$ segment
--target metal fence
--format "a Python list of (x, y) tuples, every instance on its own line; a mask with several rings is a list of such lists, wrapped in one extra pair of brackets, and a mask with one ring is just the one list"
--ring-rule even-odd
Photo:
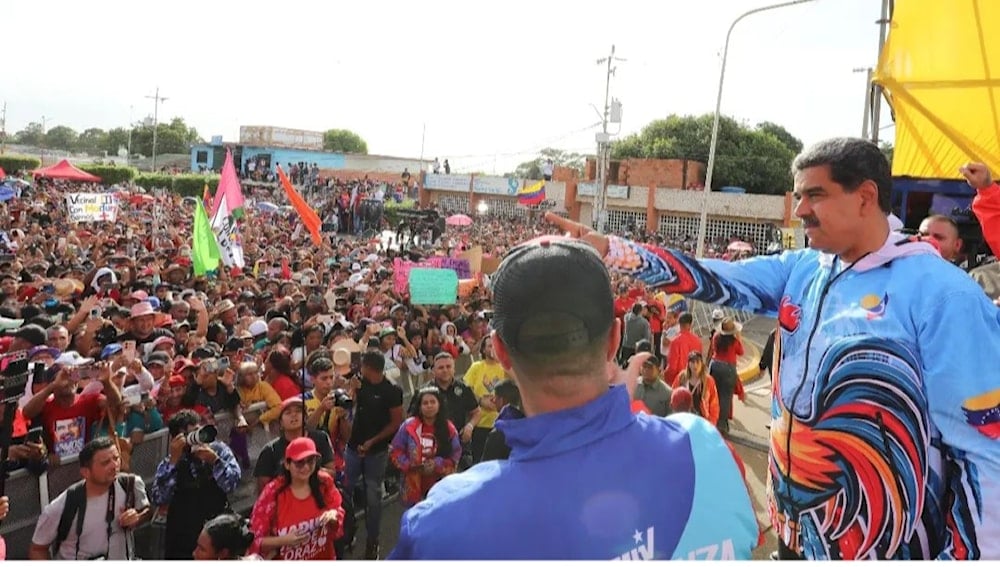
[(712, 323), (712, 312), (718, 309), (722, 311), (725, 317), (730, 317), (744, 325), (758, 316), (754, 313), (691, 300), (687, 300), (690, 311), (694, 319), (693, 330), (696, 334), (702, 334), (707, 335), (711, 333)]
[[(12, 472), (6, 483), (6, 493), (10, 500), (10, 511), (0, 528), (0, 533), (6, 541), (8, 559), (26, 559), (37, 520), (44, 506), (81, 478), (78, 460), (75, 456), (64, 459), (57, 467), (50, 466), (46, 472), (37, 477), (24, 469)], [(229, 497), (232, 508), (242, 514), (251, 509), (256, 499), (256, 483), (252, 473), (257, 458), (264, 446), (276, 436), (259, 424), (248, 432), (248, 443), (251, 465), (244, 469), (240, 485)], [(145, 436), (143, 442), (132, 447), (132, 473), (139, 475), (146, 484), (148, 495), (157, 466), (168, 454), (168, 430), (164, 429)], [(163, 559), (163, 528), (146, 523), (136, 531), (136, 554), (143, 559)], [(234, 422), (231, 414), (224, 413), (214, 416), (220, 440), (228, 441)], [(247, 416), (259, 415), (266, 410), (266, 405), (262, 402), (252, 405), (242, 413)]]

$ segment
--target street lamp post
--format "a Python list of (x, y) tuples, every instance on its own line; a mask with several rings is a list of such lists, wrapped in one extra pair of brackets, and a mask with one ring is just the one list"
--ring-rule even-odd
[(700, 258), (704, 253), (704, 242), (706, 237), (707, 223), (707, 216), (713, 178), (719, 126), (721, 105), (728, 52), (732, 32), (735, 26), (743, 19), (753, 14), (776, 9), (816, 1), (814, 0), (793, 0), (776, 4), (761, 7), (750, 10), (737, 17), (730, 26), (727, 33), (723, 55), (714, 117), (709, 151), (708, 162), (706, 168), (706, 178), (703, 191), (703, 199), (699, 226), (696, 256)]

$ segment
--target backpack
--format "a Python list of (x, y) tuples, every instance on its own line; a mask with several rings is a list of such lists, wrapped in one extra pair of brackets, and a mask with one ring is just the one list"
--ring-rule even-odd
[[(76, 519), (77, 553), (78, 556), (80, 538), (82, 533), (86, 510), (86, 494), (85, 481), (81, 480), (71, 486), (66, 492), (66, 500), (58, 525), (56, 537), (52, 544), (53, 558), (57, 554), (59, 549), (68, 536), (74, 518)], [(118, 475), (116, 480), (125, 492), (125, 509), (133, 508), (135, 504), (135, 475), (123, 473)], [(109, 511), (107, 518), (107, 531), (109, 546), (112, 529), (112, 523), (115, 519), (113, 511)], [(128, 548), (128, 542), (126, 537), (126, 558), (130, 555)]]

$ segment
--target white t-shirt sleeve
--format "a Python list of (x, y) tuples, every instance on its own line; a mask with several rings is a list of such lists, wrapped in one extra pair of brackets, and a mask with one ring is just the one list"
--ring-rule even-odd
[(45, 507), (38, 519), (32, 539), (32, 544), (40, 546), (51, 546), (56, 537), (60, 518), (66, 501), (66, 492), (65, 491)]

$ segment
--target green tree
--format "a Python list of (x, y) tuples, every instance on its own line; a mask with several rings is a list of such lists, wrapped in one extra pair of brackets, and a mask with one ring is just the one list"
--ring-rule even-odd
[(522, 163), (518, 165), (513, 173), (506, 174), (509, 177), (514, 177), (526, 179), (542, 179), (542, 166), (546, 160), (551, 159), (554, 166), (561, 166), (571, 168), (576, 170), (582, 172), (586, 159), (583, 154), (568, 152), (555, 148), (545, 148), (539, 151), (538, 156), (531, 160)]
[[(108, 141), (108, 133), (99, 128), (88, 128), (81, 133), (77, 141), (77, 149), (82, 152), (92, 155), (100, 155), (107, 151)], [(111, 155), (115, 155), (116, 149), (115, 152), (107, 152)]]
[(77, 142), (79, 135), (75, 130), (66, 126), (60, 125), (52, 128), (45, 133), (45, 145), (49, 148), (67, 151), (75, 151)]
[(36, 146), (40, 145), (44, 142), (45, 134), (42, 124), (37, 122), (31, 122), (23, 130), (16, 132), (13, 139), (14, 143), (32, 146)]
[[(107, 132), (106, 138), (102, 149), (107, 152), (109, 156), (117, 156), (120, 148), (128, 148), (129, 131), (125, 128), (117, 127)], [(136, 151), (133, 147), (133, 153)]]
[(791, 134), (783, 127), (773, 122), (766, 121), (756, 125), (757, 130), (769, 133), (776, 138), (796, 155), (802, 151), (804, 147), (802, 141)]
[(881, 151), (888, 161), (891, 167), (893, 160), (894, 151), (894, 147), (890, 142), (883, 141), (878, 145)]
[[(176, 117), (169, 122), (157, 124), (156, 132), (157, 155), (189, 153), (191, 144), (201, 143), (202, 139), (193, 127), (188, 127), (182, 118)], [(151, 157), (153, 146), (153, 127), (144, 125), (133, 128), (132, 133), (132, 153)], [(115, 154), (119, 145), (126, 146), (128, 136), (125, 130), (125, 141), (115, 145)], [(116, 142), (120, 141), (116, 138)]]
[(324, 149), (328, 151), (345, 153), (364, 154), (368, 153), (367, 142), (357, 134), (349, 130), (343, 129), (331, 129), (324, 132)]
[[(794, 149), (795, 143), (802, 144), (782, 127), (767, 123), (762, 127), (752, 128), (724, 115), (720, 120), (713, 183), (713, 189), (725, 186), (744, 187), (749, 193), (766, 194), (782, 194), (791, 188), (790, 165), (796, 153)], [(707, 162), (714, 115), (707, 114), (700, 116), (672, 116), (651, 122), (638, 133), (624, 138), (613, 145), (612, 156), (617, 159), (632, 158), (685, 159)]]

